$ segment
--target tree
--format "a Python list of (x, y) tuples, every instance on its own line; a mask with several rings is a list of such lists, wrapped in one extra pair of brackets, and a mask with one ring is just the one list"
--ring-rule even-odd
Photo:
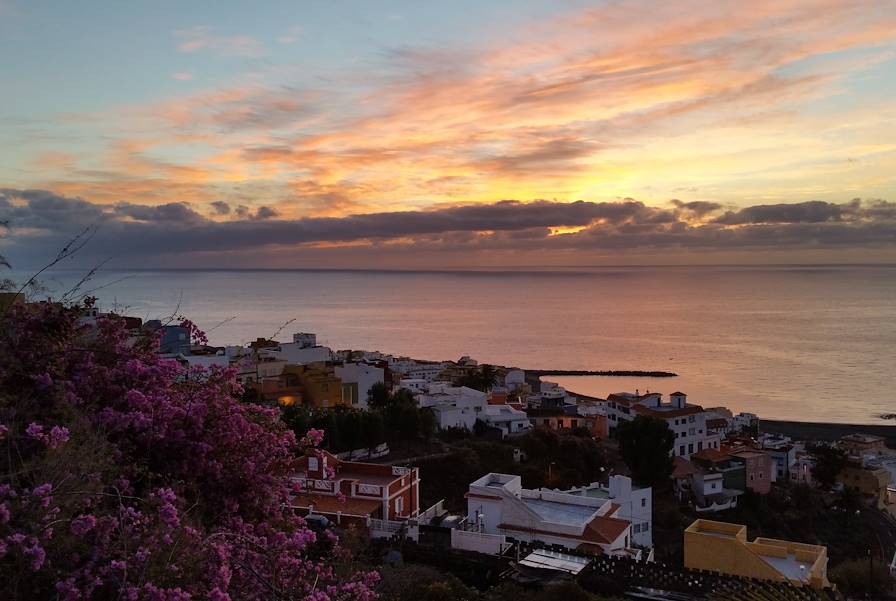
[(375, 382), (370, 388), (367, 393), (368, 405), (369, 408), (375, 410), (381, 410), (385, 408), (390, 399), (389, 391), (384, 382)]
[(815, 462), (812, 472), (813, 478), (823, 487), (829, 489), (833, 487), (840, 472), (849, 464), (849, 459), (845, 451), (833, 446), (821, 444), (809, 446), (808, 450)]
[(426, 442), (429, 442), (435, 434), (438, 428), (438, 424), (434, 412), (429, 408), (424, 408), (419, 410), (419, 427), (420, 433)]
[(623, 459), (631, 471), (633, 479), (636, 483), (647, 486), (653, 486), (668, 479), (671, 475), (674, 467), (671, 453), (674, 446), (674, 433), (663, 419), (645, 416), (638, 416), (634, 420), (621, 422), (616, 430), (620, 445), (620, 451)]
[(870, 553), (867, 557), (848, 560), (831, 569), (829, 577), (832, 582), (836, 584), (839, 590), (848, 595), (855, 595), (863, 593), (888, 593), (894, 589), (894, 581), (885, 561), (873, 561)]
[(469, 370), (462, 376), (456, 379), (454, 384), (458, 386), (464, 386), (485, 392), (487, 392), (496, 386), (499, 381), (498, 371), (492, 366), (484, 363), (478, 370), (473, 369)]
[(338, 564), (343, 553), (328, 537), (319, 539), (288, 506), (294, 488), (290, 476), (296, 453), (320, 442), (323, 433), (312, 429), (300, 444), (279, 418), (279, 411), (241, 402), (234, 396), (240, 391), (232, 370), (189, 368), (157, 356), (158, 340), (154, 335), (131, 341), (121, 319), (104, 319), (90, 332), (77, 324), (82, 308), (48, 304), (12, 304), (0, 320), (0, 454), (0, 598), (113, 599), (268, 599), (272, 598), (369, 599), (376, 575), (344, 573)]
[(491, 365), (487, 364), (483, 364), (480, 368), (479, 377), (480, 383), (482, 390), (487, 392), (493, 388), (498, 384), (499, 378), (497, 370)]
[(364, 444), (369, 451), (385, 441), (385, 430), (382, 415), (377, 412), (367, 411), (362, 413), (363, 422), (362, 423), (362, 428)]

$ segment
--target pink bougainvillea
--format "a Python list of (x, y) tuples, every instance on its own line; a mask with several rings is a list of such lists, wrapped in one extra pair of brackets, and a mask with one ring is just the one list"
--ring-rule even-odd
[[(296, 453), (319, 443), (323, 432), (312, 431), (300, 441), (280, 423), (276, 410), (240, 402), (233, 397), (239, 390), (231, 370), (189, 370), (156, 355), (157, 340), (130, 336), (118, 319), (103, 319), (92, 330), (78, 325), (79, 309), (50, 304), (15, 305), (0, 317), (0, 492), (0, 598), (172, 600), (201, 599), (267, 599), (372, 600), (376, 573), (345, 573), (337, 562), (345, 556), (331, 536), (319, 539), (288, 506), (293, 486), (289, 478)], [(191, 322), (184, 322), (196, 342), (205, 338)]]

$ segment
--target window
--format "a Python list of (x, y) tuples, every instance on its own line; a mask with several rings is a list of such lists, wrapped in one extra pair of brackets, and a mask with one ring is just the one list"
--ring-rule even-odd
[(689, 423), (694, 423), (695, 421), (695, 416), (692, 415), (691, 417), (690, 415), (688, 419)]
[(716, 488), (716, 483), (711, 483), (711, 489), (715, 490)]
[(578, 427), (578, 420), (576, 419), (572, 419), (571, 422), (571, 427), (574, 428)]
[(698, 441), (697, 446), (698, 453), (700, 451), (702, 451), (703, 445), (702, 441)]
[(641, 532), (641, 525), (639, 524), (635, 524), (633, 527), (633, 531), (636, 535), (637, 534)]
[(395, 500), (395, 510), (396, 514), (401, 514), (403, 510), (403, 497), (400, 497)]
[(646, 522), (642, 524), (642, 532), (648, 532), (650, 529), (650, 523), (648, 522)]
[(318, 458), (316, 457), (309, 457), (308, 460), (308, 465), (309, 471), (317, 471), (318, 469)]
[(754, 480), (754, 474), (750, 474), (750, 478), (749, 478), (751, 482)]
[(694, 445), (693, 443), (689, 443), (688, 446), (688, 453), (693, 453), (694, 451)]
[(646, 507), (646, 498), (642, 498), (641, 501), (641, 508)]
[(679, 450), (679, 455), (682, 456), (685, 454), (685, 447), (684, 445), (680, 445)]
[(689, 436), (694, 436), (695, 434), (695, 428), (689, 428), (688, 433)]

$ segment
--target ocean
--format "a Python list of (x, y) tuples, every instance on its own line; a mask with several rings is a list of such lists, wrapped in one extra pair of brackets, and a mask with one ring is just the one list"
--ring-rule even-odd
[[(749, 267), (624, 267), (574, 268), (545, 271), (459, 271), (429, 272), (294, 270), (102, 271), (87, 287), (98, 287), (101, 307), (151, 319), (178, 311), (206, 329), (213, 344), (245, 343), (280, 331), (279, 339), (289, 340), (293, 331), (317, 332), (319, 342), (337, 349), (364, 349), (428, 359), (454, 359), (467, 354), (482, 362), (536, 369), (659, 370), (679, 373), (676, 378), (550, 377), (573, 391), (599, 396), (624, 390), (684, 391), (692, 403), (753, 412), (766, 419), (886, 425), (880, 414), (896, 412), (896, 266), (753, 266)], [(44, 279), (51, 292), (65, 289), (80, 273), (55, 270)]]

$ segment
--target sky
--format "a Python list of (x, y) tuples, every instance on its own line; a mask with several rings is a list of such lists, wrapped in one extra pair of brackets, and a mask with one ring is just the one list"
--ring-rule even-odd
[(422, 2), (57, 2), (0, 0), (0, 221), (0, 253), (16, 267), (41, 265), (85, 228), (91, 239), (80, 255), (87, 262), (109, 257), (116, 267), (458, 267), (655, 263), (894, 262), (896, 254), (896, 0), (723, 1), (713, 0), (591, 2), (547, 0)]

